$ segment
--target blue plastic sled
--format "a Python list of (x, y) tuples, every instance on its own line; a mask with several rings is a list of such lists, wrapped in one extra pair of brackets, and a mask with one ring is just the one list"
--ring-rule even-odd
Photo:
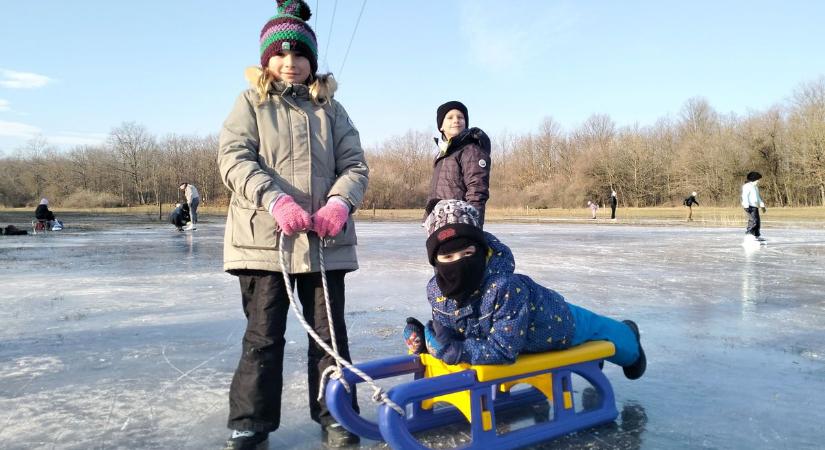
[[(394, 449), (428, 449), (414, 437), (414, 433), (465, 421), (470, 422), (471, 442), (461, 449), (513, 449), (553, 439), (560, 436), (614, 420), (618, 415), (612, 388), (598, 364), (615, 353), (613, 344), (606, 341), (593, 341), (562, 351), (521, 355), (513, 365), (448, 365), (427, 354), (399, 356), (358, 364), (357, 368), (376, 380), (414, 373), (414, 380), (397, 385), (386, 392), (389, 398), (406, 410), (405, 417), (383, 403), (378, 408), (378, 423), (366, 420), (353, 410), (351, 397), (339, 380), (331, 380), (326, 387), (326, 402), (333, 416), (348, 430), (365, 438), (385, 441)], [(496, 414), (508, 409), (528, 407), (543, 403), (551, 405), (552, 419), (502, 434), (497, 429)], [(598, 404), (576, 412), (573, 393), (573, 374), (579, 375), (592, 385), (598, 395)], [(364, 382), (359, 376), (344, 368), (344, 379), (351, 385)], [(517, 384), (528, 384), (529, 388), (510, 391)], [(436, 402), (447, 407), (432, 408)]]

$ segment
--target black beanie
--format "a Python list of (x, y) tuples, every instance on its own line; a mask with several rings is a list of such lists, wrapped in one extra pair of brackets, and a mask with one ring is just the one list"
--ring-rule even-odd
[(762, 175), (758, 172), (752, 171), (747, 174), (747, 181), (752, 182), (758, 180), (762, 178)]
[(462, 112), (464, 116), (465, 120), (465, 127), (469, 128), (469, 119), (467, 107), (462, 103), (458, 101), (450, 101), (440, 105), (437, 109), (437, 130), (441, 131), (442, 125), (445, 117), (449, 111), (454, 110), (458, 110)]
[(428, 259), (431, 265), (435, 265), (436, 256), (441, 246), (453, 240), (460, 240), (461, 249), (466, 246), (467, 239), (479, 245), (479, 250), (486, 253), (487, 249), (486, 239), (482, 230), (478, 225), (478, 212), (473, 206), (466, 202), (458, 200), (441, 200), (432, 210), (425, 221), (424, 225), (428, 234), (426, 245)]
[[(466, 248), (468, 243), (476, 244), (481, 252), (486, 253), (487, 249), (486, 240), (481, 229), (471, 225), (460, 223), (452, 223), (439, 228), (427, 239), (426, 244), (429, 262), (434, 266), (436, 261), (437, 254), (446, 254)], [(451, 245), (452, 242), (458, 240), (457, 246)], [(448, 247), (440, 252), (441, 247)]]

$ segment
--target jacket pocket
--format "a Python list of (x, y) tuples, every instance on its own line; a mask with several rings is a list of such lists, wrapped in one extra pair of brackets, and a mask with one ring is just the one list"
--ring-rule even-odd
[(263, 209), (245, 205), (235, 200), (229, 209), (231, 228), (231, 241), (233, 246), (241, 248), (277, 250), (279, 247), (280, 234), (275, 221), (269, 213)]
[(357, 245), (357, 239), (354, 222), (352, 217), (350, 214), (344, 227), (337, 235), (324, 238), (324, 247), (332, 247), (353, 245)]

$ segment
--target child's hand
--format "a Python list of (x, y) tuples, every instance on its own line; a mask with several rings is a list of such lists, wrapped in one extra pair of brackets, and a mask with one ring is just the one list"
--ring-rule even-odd
[(426, 347), (429, 353), (437, 358), (441, 358), (440, 352), (443, 352), (444, 348), (444, 344), (439, 340), (434, 329), (432, 320), (427, 323), (427, 324), (424, 330)]
[(424, 334), (425, 336), (424, 325), (419, 321), (411, 316), (406, 319), (407, 324), (404, 329), (403, 333), (405, 342), (410, 352), (414, 354), (426, 353), (427, 351), (424, 345)]
[(324, 206), (317, 211), (312, 217), (312, 229), (322, 238), (329, 236), (334, 236), (338, 234), (346, 223), (350, 210), (345, 201), (337, 197), (331, 197)]
[(429, 353), (439, 359), (448, 364), (456, 364), (467, 361), (462, 359), (463, 351), (462, 339), (460, 335), (453, 330), (437, 322), (429, 321), (424, 329), (425, 343)]
[(270, 213), (273, 217), (285, 235), (289, 236), (297, 232), (303, 231), (309, 228), (311, 221), (310, 215), (300, 206), (294, 200), (291, 196), (284, 194), (279, 197), (274, 203), (271, 208)]

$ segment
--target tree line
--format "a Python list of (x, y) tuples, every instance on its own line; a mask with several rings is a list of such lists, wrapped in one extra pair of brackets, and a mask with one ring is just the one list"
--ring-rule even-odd
[[(738, 204), (739, 190), (747, 173), (755, 169), (764, 175), (761, 188), (764, 199), (774, 206), (825, 206), (825, 76), (799, 85), (787, 99), (763, 111), (755, 111), (743, 116), (719, 113), (702, 97), (688, 99), (675, 117), (662, 117), (650, 126), (635, 125), (620, 127), (606, 114), (594, 114), (575, 129), (565, 131), (552, 117), (545, 118), (534, 132), (493, 136), (490, 207), (572, 208), (583, 206), (588, 199), (603, 203), (614, 189), (623, 206), (645, 207), (677, 204), (694, 190), (703, 204), (725, 206)], [(60, 152), (41, 139), (34, 139), (0, 160), (0, 206), (34, 205), (42, 197), (48, 197), (57, 207), (98, 207), (171, 203), (181, 198), (177, 186), (184, 181), (197, 185), (205, 204), (226, 204), (229, 194), (222, 183), (217, 168), (217, 136), (169, 136), (158, 138), (138, 123), (124, 123), (112, 130), (106, 142), (96, 146), (79, 146)], [(364, 208), (422, 208), (428, 193), (435, 147), (431, 133), (411, 130), (365, 150), (372, 174)]]

